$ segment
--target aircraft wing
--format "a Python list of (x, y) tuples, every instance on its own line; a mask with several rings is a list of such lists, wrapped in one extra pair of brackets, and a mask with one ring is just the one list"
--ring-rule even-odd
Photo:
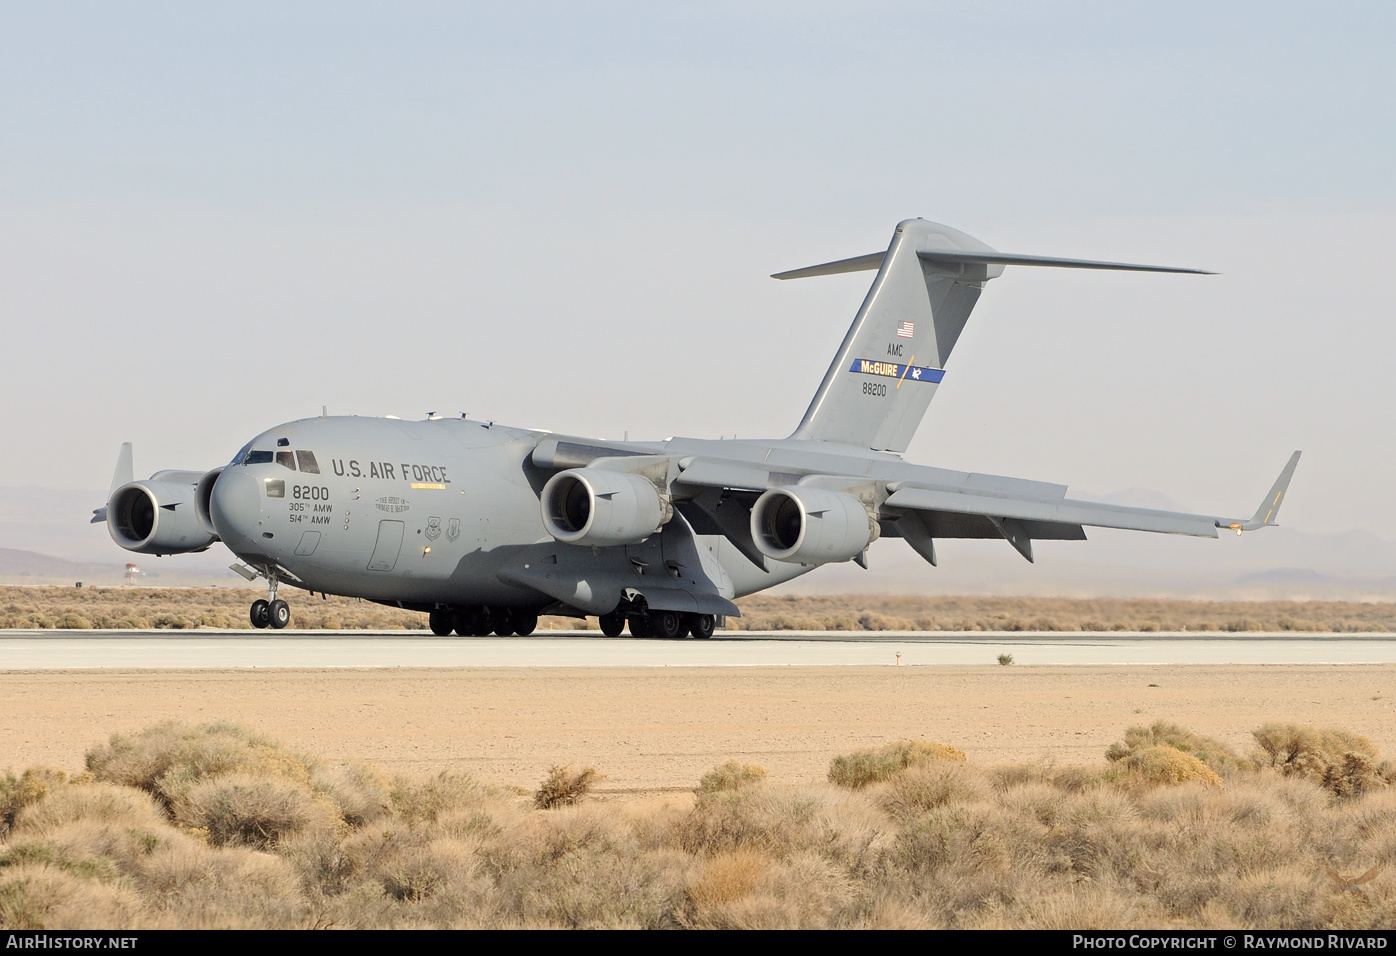
[(1132, 507), (1067, 498), (1065, 485), (915, 466), (900, 461), (770, 448), (761, 460), (729, 458), (708, 454), (648, 454), (563, 439), (548, 439), (534, 453), (534, 462), (545, 467), (579, 467), (648, 473), (667, 488), (673, 502), (702, 533), (721, 534), (756, 564), (766, 566), (750, 530), (751, 508), (760, 496), (780, 487), (841, 492), (857, 498), (887, 536), (900, 537), (934, 565), (934, 538), (1004, 538), (1032, 562), (1032, 540), (1082, 540), (1086, 526), (1216, 538), (1221, 528), (1242, 532), (1272, 525), (1301, 454), (1295, 451), (1252, 518), (1232, 518)]
[[(1004, 538), (1032, 562), (1031, 540), (1083, 540), (1086, 526), (1217, 538), (1220, 528), (1240, 532), (1272, 525), (1301, 453), (1295, 452), (1252, 518), (1231, 518), (1124, 506), (1066, 498), (1064, 486), (1015, 479), (973, 475), (954, 485), (912, 480), (872, 481), (861, 475), (802, 475), (783, 472), (760, 464), (698, 457), (681, 462), (680, 484), (756, 494), (783, 485), (860, 489), (866, 504), (872, 505), (887, 534), (900, 536), (934, 565), (934, 538)], [(739, 524), (729, 530), (741, 536)]]

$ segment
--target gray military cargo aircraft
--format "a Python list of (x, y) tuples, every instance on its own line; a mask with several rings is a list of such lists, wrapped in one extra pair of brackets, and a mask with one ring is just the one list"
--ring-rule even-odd
[(796, 431), (784, 440), (605, 441), (433, 415), (424, 420), (325, 416), (279, 424), (248, 442), (227, 465), (205, 471), (164, 471), (134, 482), (130, 444), (123, 446), (106, 507), (93, 512), (121, 548), (158, 556), (203, 551), (219, 540), (240, 559), (233, 570), (268, 582), (267, 598), (251, 604), (250, 617), (256, 627), (286, 627), (290, 608), (277, 594), (281, 584), (426, 612), (436, 635), (530, 634), (542, 613), (599, 617), (603, 633), (670, 638), (710, 636), (722, 616), (740, 614), (732, 599), (790, 580), (821, 565), (852, 560), (867, 567), (866, 550), (879, 537), (899, 538), (934, 566), (936, 538), (1001, 538), (1031, 562), (1033, 540), (1084, 540), (1087, 526), (1213, 537), (1272, 525), (1300, 455), (1296, 451), (1251, 518), (1223, 518), (1067, 499), (1063, 485), (912, 465), (901, 458), (944, 376), (953, 348), (986, 283), (1011, 265), (1207, 274), (1198, 270), (1001, 253), (954, 229), (916, 218), (898, 224), (887, 251), (776, 274), (789, 279), (876, 269), (878, 274)]

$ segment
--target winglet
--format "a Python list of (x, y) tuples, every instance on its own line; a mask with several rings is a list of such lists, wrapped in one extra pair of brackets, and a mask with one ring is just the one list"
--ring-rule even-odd
[(1244, 522), (1232, 522), (1224, 526), (1239, 533), (1276, 525), (1275, 518), (1301, 455), (1301, 451), (1295, 451), (1284, 468), (1273, 486), (1251, 519)]

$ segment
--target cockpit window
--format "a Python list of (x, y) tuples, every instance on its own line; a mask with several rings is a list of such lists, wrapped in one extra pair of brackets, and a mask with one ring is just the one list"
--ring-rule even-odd
[(264, 479), (266, 492), (268, 498), (285, 498), (286, 482), (281, 479)]
[(299, 464), (299, 469), (302, 473), (313, 474), (318, 474), (320, 473), (315, 456), (312, 451), (297, 450), (296, 454)]
[(254, 450), (247, 453), (242, 463), (246, 465), (272, 463), (274, 454), (270, 451), (256, 451)]
[(276, 463), (292, 471), (296, 470), (296, 466), (294, 454), (289, 451), (279, 451), (275, 453)]
[(248, 442), (235, 454), (229, 463), (231, 465), (235, 465), (244, 463), (245, 456), (251, 448), (252, 442)]

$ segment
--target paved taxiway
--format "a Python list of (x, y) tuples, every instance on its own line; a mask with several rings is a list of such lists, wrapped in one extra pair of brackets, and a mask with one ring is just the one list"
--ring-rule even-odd
[(673, 641), (606, 638), (594, 632), (542, 632), (526, 638), (441, 638), (405, 632), (323, 631), (32, 631), (0, 631), (0, 670), (462, 667), (718, 667), (890, 665), (920, 666), (992, 664), (1003, 653), (1022, 665), (1358, 664), (1396, 663), (1396, 635), (1248, 634), (1244, 635), (993, 632), (964, 633), (720, 632), (711, 640)]

